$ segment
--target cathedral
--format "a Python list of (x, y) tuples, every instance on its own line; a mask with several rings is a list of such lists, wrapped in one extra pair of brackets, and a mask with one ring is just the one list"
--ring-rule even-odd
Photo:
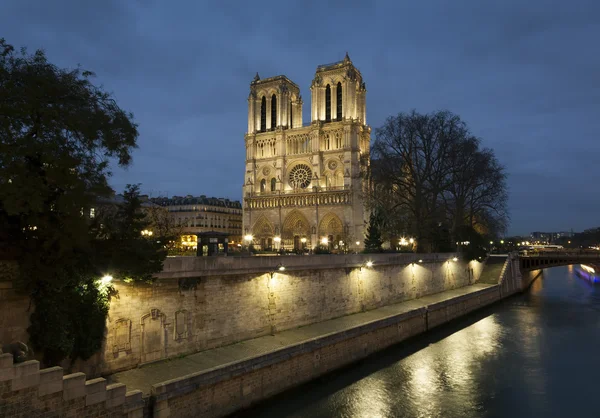
[(318, 66), (311, 84), (311, 123), (303, 124), (302, 107), (303, 103), (299, 87), (284, 75), (261, 79), (257, 74), (251, 83), (248, 101), (248, 130), (245, 136), (246, 154), (246, 166), (243, 190), (243, 228), (246, 242), (262, 250), (308, 250), (321, 245), (333, 250), (357, 250), (362, 248), (367, 218), (364, 202), (369, 164), (370, 140), (370, 128), (366, 123), (366, 87), (361, 74), (347, 54), (342, 61)]

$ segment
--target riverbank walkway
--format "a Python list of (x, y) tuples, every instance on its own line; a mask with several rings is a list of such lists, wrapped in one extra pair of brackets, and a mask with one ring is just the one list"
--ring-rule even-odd
[(180, 357), (142, 366), (138, 368), (117, 373), (106, 377), (108, 384), (115, 383), (122, 383), (127, 385), (127, 390), (141, 390), (145, 395), (150, 393), (152, 385), (194, 374), (216, 369), (240, 362), (294, 345), (323, 337), (328, 335), (346, 331), (355, 327), (378, 321), (447, 300), (482, 290), (493, 285), (482, 283), (464, 287), (395, 304), (364, 312), (349, 315), (261, 337)]

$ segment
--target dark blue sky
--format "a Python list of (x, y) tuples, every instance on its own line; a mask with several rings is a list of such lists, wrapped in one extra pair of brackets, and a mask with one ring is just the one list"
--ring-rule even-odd
[(304, 119), (309, 121), (310, 85), (317, 65), (342, 59), (346, 50), (367, 81), (367, 122), (376, 129), (388, 115), (413, 109), (423, 113), (446, 108), (461, 116), (507, 168), (509, 175), (511, 221), (510, 233), (526, 233), (536, 230), (578, 230), (599, 225), (600, 197), (597, 186), (600, 149), (600, 2), (594, 0), (412, 1), (367, 2), (339, 1), (261, 1), (55, 0), (2, 0), (0, 7), (0, 36), (15, 46), (27, 46), (30, 50), (44, 48), (52, 62), (64, 67), (80, 65), (97, 73), (97, 82), (113, 93), (122, 107), (133, 112), (140, 127), (139, 149), (135, 151), (133, 165), (126, 171), (115, 169), (111, 184), (119, 191), (128, 183), (142, 183), (144, 192), (154, 195), (210, 195), (241, 199), (245, 153), (243, 136), (247, 127), (247, 100), (249, 84), (257, 70), (262, 78), (283, 73), (299, 85), (304, 99)]

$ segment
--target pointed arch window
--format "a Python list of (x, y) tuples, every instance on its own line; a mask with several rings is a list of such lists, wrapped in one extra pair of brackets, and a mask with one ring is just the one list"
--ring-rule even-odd
[(273, 178), (271, 180), (271, 192), (275, 192), (276, 190), (276, 180), (277, 179)]
[(271, 129), (273, 130), (276, 128), (277, 124), (277, 98), (275, 94), (273, 94), (271, 100)]
[(342, 112), (343, 108), (342, 101), (343, 97), (342, 92), (342, 86), (341, 82), (337, 82), (336, 93), (336, 111), (337, 115), (336, 117), (337, 121), (341, 121), (342, 119)]
[(266, 191), (266, 180), (264, 179), (262, 179), (260, 183), (260, 191), (261, 193)]
[(260, 131), (265, 133), (266, 129), (266, 98), (267, 97), (263, 96), (261, 101), (260, 118)]
[(325, 121), (327, 122), (331, 122), (331, 88), (329, 84), (327, 84), (325, 92)]

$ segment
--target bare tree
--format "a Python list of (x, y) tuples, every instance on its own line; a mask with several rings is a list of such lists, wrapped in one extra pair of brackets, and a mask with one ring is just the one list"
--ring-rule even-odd
[(443, 111), (423, 115), (413, 111), (409, 114), (401, 113), (394, 117), (388, 118), (382, 127), (376, 130), (376, 140), (372, 149), (371, 184), (369, 198), (371, 209), (378, 208), (385, 216), (384, 223), (388, 235), (393, 237), (395, 233), (407, 233), (417, 237), (418, 251), (431, 251), (447, 248), (450, 242), (458, 238), (458, 233), (465, 224), (485, 232), (503, 230), (507, 221), (505, 172), (490, 149), (479, 150), (480, 140), (471, 135), (465, 123), (457, 116), (447, 111)]

